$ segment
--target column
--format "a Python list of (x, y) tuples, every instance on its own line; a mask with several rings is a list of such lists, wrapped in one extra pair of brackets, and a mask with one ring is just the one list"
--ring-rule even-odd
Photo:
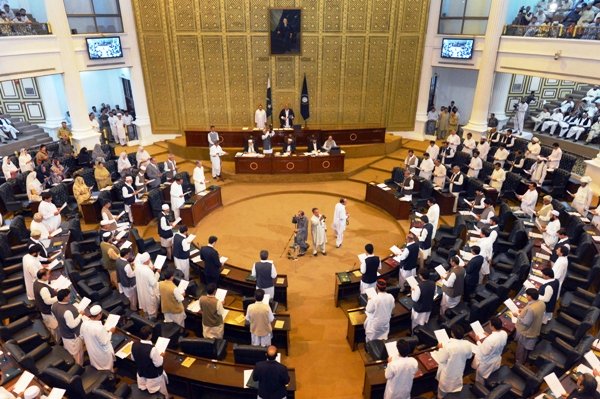
[(48, 20), (52, 23), (53, 29), (53, 33), (57, 38), (61, 52), (63, 71), (63, 80), (68, 110), (70, 112), (74, 146), (78, 149), (83, 147), (92, 148), (99, 140), (100, 134), (95, 131), (91, 126), (88, 115), (89, 111), (85, 98), (78, 67), (78, 61), (75, 54), (74, 41), (71, 34), (63, 1), (45, 0), (46, 9), (48, 14)]
[(494, 84), (490, 108), (490, 113), (494, 113), (502, 126), (509, 117), (505, 114), (505, 109), (508, 98), (508, 93), (509, 93), (512, 75), (505, 73), (496, 73), (494, 80)]
[(162, 135), (159, 137), (153, 135), (151, 125), (146, 94), (144, 84), (144, 78), (141, 63), (142, 63), (139, 51), (135, 20), (134, 19), (134, 13), (130, 1), (121, 1), (120, 4), (123, 27), (128, 37), (128, 43), (131, 49), (129, 54), (132, 66), (130, 70), (132, 91), (136, 115), (135, 123), (139, 141), (131, 141), (127, 144), (131, 146), (140, 144), (145, 145), (153, 144), (153, 142), (172, 138), (172, 136), (166, 136)]
[(479, 138), (482, 132), (487, 131), (487, 123), (488, 113), (490, 108), (498, 48), (503, 28), (509, 1), (492, 1), (485, 35), (484, 48), (482, 54), (474, 97), (473, 106), (468, 124), (463, 128), (465, 132), (472, 132), (475, 139)]
[(427, 121), (428, 105), (432, 74), (432, 55), (434, 50), (433, 46), (437, 35), (438, 25), (441, 7), (441, 0), (431, 0), (429, 10), (428, 22), (421, 67), (421, 71), (417, 109), (415, 124), (415, 133), (422, 141), (425, 137), (425, 125)]
[(45, 123), (41, 125), (48, 134), (56, 140), (57, 140), (57, 131), (65, 117), (66, 111), (63, 106), (64, 101), (63, 101), (58, 97), (62, 94), (64, 97), (64, 88), (61, 75), (56, 74), (54, 75), (49, 75), (36, 78), (45, 113)]

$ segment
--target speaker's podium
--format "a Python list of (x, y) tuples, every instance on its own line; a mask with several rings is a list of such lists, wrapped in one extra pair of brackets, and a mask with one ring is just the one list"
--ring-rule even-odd
[(200, 221), (214, 210), (222, 206), (221, 187), (213, 185), (207, 189), (196, 194), (188, 200), (184, 205), (180, 207), (180, 216), (184, 225), (189, 226), (196, 226)]

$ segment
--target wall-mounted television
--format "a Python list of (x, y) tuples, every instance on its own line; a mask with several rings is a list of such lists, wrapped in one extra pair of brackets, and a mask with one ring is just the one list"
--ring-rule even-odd
[(117, 37), (102, 37), (86, 38), (86, 40), (89, 58), (92, 60), (107, 59), (119, 58), (123, 57), (123, 52), (121, 44), (120, 37), (116, 36)]
[(471, 59), (473, 54), (474, 39), (445, 38), (442, 39), (441, 54), (441, 58), (452, 59)]

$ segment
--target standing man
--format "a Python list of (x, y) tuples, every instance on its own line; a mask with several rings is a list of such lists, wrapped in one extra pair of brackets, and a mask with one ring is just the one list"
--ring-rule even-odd
[(435, 198), (430, 196), (427, 200), (428, 209), (426, 215), (428, 217), (429, 223), (431, 223), (433, 227), (432, 234), (431, 233), (432, 240), (435, 236), (439, 224), (440, 208)]
[(387, 340), (389, 332), (391, 315), (395, 305), (395, 300), (393, 296), (386, 292), (387, 284), (385, 280), (379, 279), (376, 284), (376, 289), (377, 295), (374, 297), (369, 299), (365, 308), (366, 318), (364, 323), (366, 342), (379, 339), (380, 340)]
[(360, 268), (360, 272), (362, 273), (360, 285), (360, 294), (364, 293), (368, 288), (374, 288), (376, 285), (377, 277), (377, 273), (381, 266), (380, 258), (374, 255), (374, 249), (373, 244), (369, 243), (364, 246), (366, 255), (365, 259), (361, 261)]
[(158, 226), (158, 234), (160, 238), (160, 243), (162, 248), (166, 249), (167, 258), (172, 259), (173, 236), (174, 236), (172, 228), (175, 226), (175, 222), (171, 215), (170, 210), (168, 204), (163, 204)]
[(546, 282), (540, 286), (539, 292), (540, 296), (540, 300), (545, 303), (545, 311), (543, 320), (543, 324), (545, 324), (552, 319), (553, 313), (556, 307), (556, 304), (559, 296), (560, 282), (554, 278), (554, 271), (550, 268), (544, 268), (542, 271), (542, 276)]
[(200, 257), (204, 262), (204, 266), (205, 284), (207, 285), (212, 283), (218, 286), (220, 272), (221, 270), (221, 265), (219, 253), (217, 251), (214, 247), (218, 239), (216, 236), (210, 236), (208, 240), (208, 245), (201, 247), (200, 252)]
[(127, 258), (130, 254), (130, 248), (124, 249), (126, 248), (120, 250), (120, 257), (115, 261), (119, 292), (127, 297), (130, 303), (130, 309), (136, 312), (138, 303), (136, 285), (135, 274), (130, 262)]
[(258, 397), (265, 399), (270, 398), (277, 399), (286, 397), (287, 391), (286, 387), (290, 380), (287, 367), (276, 361), (277, 355), (277, 348), (274, 346), (267, 347), (266, 360), (256, 363), (252, 376), (254, 381), (258, 382)]
[(185, 194), (183, 191), (183, 179), (181, 175), (176, 175), (174, 180), (170, 188), (170, 193), (171, 207), (172, 207), (175, 219), (178, 219), (180, 216), (180, 207), (184, 205), (185, 201)]
[(286, 104), (285, 108), (280, 111), (279, 117), (281, 124), (281, 128), (291, 128), (293, 125), (293, 121), (295, 117), (294, 112), (293, 110), (289, 108), (289, 104)]
[(199, 193), (205, 190), (206, 190), (206, 181), (204, 173), (204, 169), (201, 161), (197, 160), (195, 164), (195, 167), (193, 171), (193, 180), (196, 194), (197, 193)]
[(385, 371), (385, 376), (387, 381), (383, 399), (410, 399), (413, 382), (413, 380), (418, 370), (418, 363), (415, 358), (409, 356), (412, 352), (410, 344), (401, 338), (396, 344), (398, 355), (388, 357), (388, 364)]
[(71, 291), (68, 289), (60, 289), (57, 294), (57, 300), (51, 307), (51, 312), (56, 319), (58, 324), (58, 331), (63, 343), (64, 348), (72, 355), (75, 361), (79, 366), (83, 366), (84, 358), (84, 352), (83, 341), (80, 335), (80, 328), (82, 321), (81, 315), (83, 311), (77, 309), (74, 305), (69, 302)]
[(175, 266), (178, 269), (183, 273), (185, 280), (190, 280), (190, 269), (189, 260), (190, 244), (191, 244), (188, 240), (188, 227), (184, 225), (179, 227), (179, 231), (174, 235), (173, 240), (173, 258)]
[(277, 276), (277, 272), (272, 260), (268, 260), (269, 254), (267, 250), (260, 250), (260, 261), (254, 264), (252, 270), (251, 275), (256, 278), (256, 289), (261, 289), (272, 298), (274, 298), (275, 292), (274, 282)]
[(475, 353), (475, 357), (473, 363), (473, 367), (476, 368), (476, 381), (483, 384), (488, 377), (501, 366), (502, 354), (507, 342), (507, 333), (502, 328), (502, 323), (500, 319), (495, 316), (490, 321), (492, 332), (486, 337), (481, 337), (477, 336), (477, 349)]
[(399, 279), (398, 281), (401, 292), (404, 292), (405, 288), (405, 284), (408, 277), (416, 275), (418, 264), (419, 248), (419, 244), (412, 232), (406, 236), (406, 244), (400, 255), (399, 255), (394, 258), (400, 263), (399, 268)]
[(250, 325), (251, 337), (251, 344), (254, 346), (261, 346), (266, 347), (271, 345), (272, 326), (271, 324), (274, 319), (274, 316), (269, 305), (262, 302), (264, 298), (264, 291), (261, 289), (257, 289), (255, 293), (255, 303), (249, 305), (247, 309), (246, 320)]
[(141, 391), (148, 391), (148, 393), (154, 393), (159, 392), (165, 397), (169, 397), (166, 384), (167, 382), (167, 377), (162, 367), (164, 358), (164, 353), (160, 353), (153, 345), (151, 341), (152, 329), (150, 326), (145, 326), (140, 329), (139, 336), (140, 340), (134, 342), (131, 348), (131, 359), (135, 362), (137, 369), (136, 375), (137, 379), (137, 385)]
[(225, 180), (221, 176), (221, 156), (227, 155), (222, 149), (218, 141), (211, 145), (209, 152), (211, 163), (212, 175), (213, 179), (223, 181)]
[(539, 300), (539, 293), (537, 289), (533, 288), (526, 289), (527, 305), (515, 315), (517, 319), (516, 326), (516, 334), (515, 339), (517, 342), (517, 346), (515, 354), (516, 364), (523, 364), (527, 359), (529, 351), (533, 350), (538, 340), (540, 333), (545, 311), (545, 303)]
[(468, 166), (468, 171), (467, 175), (470, 177), (477, 179), (481, 170), (483, 167), (483, 163), (481, 158), (479, 158), (479, 153), (476, 149), (473, 153), (471, 160)]
[(159, 273), (155, 271), (151, 261), (150, 256), (147, 252), (138, 255), (139, 263), (135, 265), (135, 269), (136, 287), (138, 296), (139, 306), (150, 320), (156, 320), (158, 313), (159, 302), (160, 302), (158, 281), (159, 277)]
[(326, 249), (325, 247), (327, 242), (325, 220), (325, 216), (321, 214), (318, 208), (313, 208), (312, 211), (313, 215), (311, 218), (311, 233), (313, 241), (313, 256), (317, 256), (317, 252), (320, 251), (324, 255), (326, 255)]
[(84, 319), (81, 325), (80, 334), (83, 339), (90, 359), (90, 363), (95, 369), (113, 372), (114, 358), (114, 350), (111, 341), (112, 335), (115, 331), (115, 326), (108, 332), (101, 321), (102, 315), (102, 308), (98, 305), (93, 305), (90, 310), (90, 315), (89, 319)]
[(464, 269), (465, 273), (464, 284), (464, 295), (466, 299), (469, 299), (471, 295), (475, 294), (475, 291), (479, 282), (480, 272), (482, 268), (484, 261), (484, 257), (480, 255), (481, 250), (479, 246), (471, 246), (471, 253), (473, 256), (466, 265)]
[(559, 281), (559, 292), (566, 277), (569, 263), (568, 256), (570, 251), (568, 247), (564, 246), (556, 247), (555, 252), (557, 257), (552, 266), (552, 269), (554, 273), (554, 278)]
[(185, 320), (186, 318), (185, 309), (183, 305), (184, 293), (173, 283), (174, 273), (172, 268), (167, 268), (163, 274), (164, 279), (158, 283), (159, 286), (161, 309), (164, 315), (165, 322), (178, 324), (180, 327), (185, 328)]
[(522, 195), (517, 195), (517, 199), (521, 200), (521, 205), (520, 207), (523, 213), (530, 217), (535, 216), (535, 207), (538, 199), (537, 184), (533, 182), (530, 182), (527, 191)]
[(438, 398), (444, 398), (447, 394), (461, 391), (463, 387), (463, 377), (466, 361), (472, 357), (471, 343), (463, 339), (464, 335), (464, 330), (462, 326), (458, 324), (453, 324), (451, 328), (451, 340), (444, 344), (440, 343), (438, 345), (439, 349), (434, 357), (438, 363), (438, 368), (436, 378), (438, 381)]
[(298, 248), (298, 252), (297, 256), (304, 256), (309, 246), (307, 242), (308, 234), (308, 220), (306, 217), (304, 212), (301, 209), (292, 219), (292, 221), (295, 225), (295, 229), (294, 246)]
[(213, 146), (214, 144), (218, 144), (220, 140), (219, 135), (216, 131), (214, 125), (210, 125), (210, 130), (208, 134), (208, 139), (209, 147)]
[(412, 200), (412, 196), (414, 188), (414, 180), (410, 171), (407, 168), (404, 172), (404, 179), (401, 186), (399, 188), (400, 194), (402, 195), (401, 200), (410, 202)]
[(494, 169), (490, 177), (490, 186), (497, 190), (499, 192), (501, 191), (503, 184), (506, 179), (506, 173), (499, 162), (495, 162), (497, 163), (494, 163)]
[(60, 337), (58, 333), (58, 323), (51, 311), (51, 306), (58, 301), (56, 296), (56, 292), (49, 284), (50, 271), (43, 268), (37, 271), (37, 280), (33, 283), (34, 299), (36, 308), (41, 314), (42, 320), (52, 337), (56, 343), (60, 343)]
[(125, 110), (123, 117), (123, 123), (124, 123), (127, 136), (130, 139), (136, 139), (137, 141), (137, 134), (135, 134), (135, 130), (133, 124), (133, 116), (128, 113), (130, 112), (126, 111)]
[(516, 124), (517, 134), (520, 135), (523, 133), (523, 129), (525, 118), (526, 113), (528, 109), (528, 105), (524, 98), (522, 98), (516, 108)]
[(346, 198), (341, 198), (338, 204), (335, 205), (333, 218), (332, 227), (336, 235), (336, 248), (342, 247), (344, 232), (348, 223), (349, 214), (346, 210), (346, 206), (347, 202)]
[(223, 316), (225, 312), (222, 302), (214, 296), (217, 289), (215, 283), (211, 283), (206, 286), (206, 295), (201, 296), (199, 300), (200, 302), (200, 307), (202, 314), (202, 327), (203, 329), (202, 334), (204, 338), (222, 339), (224, 334), (224, 323)]
[(411, 174), (415, 174), (416, 170), (419, 161), (417, 157), (414, 155), (414, 151), (409, 149), (407, 157), (405, 159), (405, 168), (410, 171)]
[(435, 282), (430, 279), (429, 270), (422, 268), (419, 273), (421, 281), (417, 287), (411, 289), (411, 297), (414, 303), (411, 312), (411, 330), (420, 325), (424, 325), (428, 323), (431, 313), (433, 309), (435, 293), (436, 289)]
[(419, 167), (420, 172), (419, 173), (419, 177), (420, 177), (426, 180), (431, 181), (433, 171), (435, 167), (433, 160), (432, 160), (427, 152), (423, 154), (423, 159), (420, 164)]
[(125, 121), (124, 121), (121, 113), (117, 113), (116, 119), (115, 122), (115, 128), (117, 135), (118, 141), (121, 146), (125, 146), (127, 143), (127, 131), (125, 125)]
[(261, 137), (263, 144), (263, 153), (266, 154), (272, 154), (273, 150), (272, 142), (271, 141), (272, 139), (275, 135), (272, 125), (269, 125), (268, 129), (264, 129), (263, 133)]
[(433, 178), (433, 185), (434, 185), (443, 189), (445, 187), (445, 183), (447, 171), (446, 167), (439, 159), (435, 159), (434, 161)]
[(460, 167), (456, 164), (453, 168), (453, 173), (449, 181), (450, 182), (449, 189), (450, 193), (455, 197), (453, 208), (453, 212), (457, 212), (457, 205), (459, 196), (463, 186), (464, 181), (464, 177), (460, 170)]
[(150, 180), (147, 184), (149, 190), (160, 187), (162, 175), (154, 157), (150, 158), (145, 170), (146, 177)]
[(31, 245), (28, 249), (28, 253), (22, 257), (23, 271), (23, 275), (26, 291), (27, 299), (32, 302), (35, 300), (33, 285), (37, 278), (37, 274), (40, 269), (42, 269), (42, 265), (39, 258), (39, 245)]
[(262, 130), (266, 127), (267, 117), (266, 112), (263, 108), (262, 104), (259, 104), (257, 109), (255, 112), (255, 120), (254, 118), (255, 126), (256, 128)]
[(133, 223), (133, 218), (131, 210), (131, 206), (135, 203), (135, 196), (142, 190), (135, 190), (132, 185), (133, 183), (133, 178), (128, 175), (125, 179), (125, 183), (122, 188), (122, 194), (124, 202), (124, 209), (128, 215), (130, 222)]
[(444, 276), (439, 276), (443, 279), (442, 286), (442, 290), (443, 294), (440, 306), (440, 314), (444, 317), (447, 310), (453, 308), (459, 304), (464, 293), (464, 289), (465, 269), (460, 265), (460, 261), (457, 256), (453, 256), (450, 260), (450, 271)]
[(176, 178), (175, 177), (177, 173), (177, 166), (174, 154), (170, 153), (168, 155), (168, 159), (165, 161), (164, 166), (164, 172), (166, 175), (167, 180), (172, 180), (170, 179)]
[(117, 275), (116, 270), (116, 261), (119, 257), (120, 251), (118, 247), (117, 247), (111, 242), (112, 238), (112, 233), (107, 231), (103, 233), (102, 237), (102, 241), (100, 245), (103, 266), (109, 275), (111, 284), (114, 288), (118, 287)]

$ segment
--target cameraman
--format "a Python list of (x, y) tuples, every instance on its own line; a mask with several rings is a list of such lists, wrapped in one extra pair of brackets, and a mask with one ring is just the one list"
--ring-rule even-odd
[(308, 232), (308, 221), (303, 211), (301, 209), (292, 219), (292, 223), (296, 224), (295, 231), (294, 245), (299, 251), (297, 256), (304, 256), (309, 246), (307, 242)]

